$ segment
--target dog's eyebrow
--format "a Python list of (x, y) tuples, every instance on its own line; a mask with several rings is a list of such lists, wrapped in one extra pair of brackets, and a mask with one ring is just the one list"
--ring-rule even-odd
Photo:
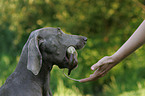
[(61, 30), (61, 28), (57, 27), (58, 30)]
[(58, 27), (57, 28), (57, 32), (61, 34), (64, 34), (64, 32), (60, 30), (62, 29)]

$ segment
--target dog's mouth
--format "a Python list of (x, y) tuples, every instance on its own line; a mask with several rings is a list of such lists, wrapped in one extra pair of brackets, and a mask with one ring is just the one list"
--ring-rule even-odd
[(65, 58), (69, 65), (68, 66), (69, 71), (68, 69), (68, 75), (70, 75), (71, 71), (75, 68), (76, 68), (78, 63), (77, 56), (78, 55), (76, 50), (73, 46), (69, 46), (71, 47), (67, 47), (69, 48), (67, 49)]

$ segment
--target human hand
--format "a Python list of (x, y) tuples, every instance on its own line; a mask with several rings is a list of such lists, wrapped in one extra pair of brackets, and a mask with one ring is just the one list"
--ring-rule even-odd
[(89, 76), (91, 77), (85, 78), (80, 80), (80, 82), (83, 82), (94, 81), (100, 78), (101, 77), (103, 77), (111, 68), (112, 70), (112, 66), (113, 68), (116, 64), (120, 63), (116, 60), (115, 59), (113, 56), (106, 56), (104, 57), (91, 67), (91, 68), (94, 72), (95, 69), (95, 72), (94, 73)]

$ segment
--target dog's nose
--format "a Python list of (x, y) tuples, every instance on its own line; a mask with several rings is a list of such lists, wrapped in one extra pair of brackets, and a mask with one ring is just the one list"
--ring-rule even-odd
[(87, 41), (87, 37), (84, 37), (83, 40), (86, 41)]
[(87, 37), (83, 37), (84, 42), (86, 43), (87, 41)]
[(84, 37), (83, 39), (86, 43), (87, 41), (87, 37)]

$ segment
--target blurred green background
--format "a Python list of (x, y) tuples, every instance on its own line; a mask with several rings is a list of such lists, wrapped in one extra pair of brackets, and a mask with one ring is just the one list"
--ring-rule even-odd
[[(145, 16), (142, 8), (140, 4), (144, 5), (145, 1), (143, 0), (135, 1), (137, 0), (0, 0), (0, 63), (0, 86), (4, 83), (7, 78), (15, 69), (20, 57), (21, 51), (30, 33), (31, 32), (36, 29), (46, 27), (59, 27), (66, 33), (87, 36), (88, 40), (87, 44), (84, 49), (78, 51), (79, 56), (78, 57), (79, 67), (72, 72), (71, 77), (74, 78), (79, 79), (87, 77), (92, 73), (93, 73), (90, 69), (91, 65), (97, 62), (98, 60), (107, 55), (111, 55), (127, 40), (140, 24)], [(106, 75), (98, 80), (93, 82), (83, 83), (76, 82), (68, 79), (64, 76), (62, 71), (56, 65), (51, 72), (51, 81), (50, 83), (52, 92), (54, 96), (145, 96), (145, 47), (143, 46), (136, 51), (116, 66)]]

